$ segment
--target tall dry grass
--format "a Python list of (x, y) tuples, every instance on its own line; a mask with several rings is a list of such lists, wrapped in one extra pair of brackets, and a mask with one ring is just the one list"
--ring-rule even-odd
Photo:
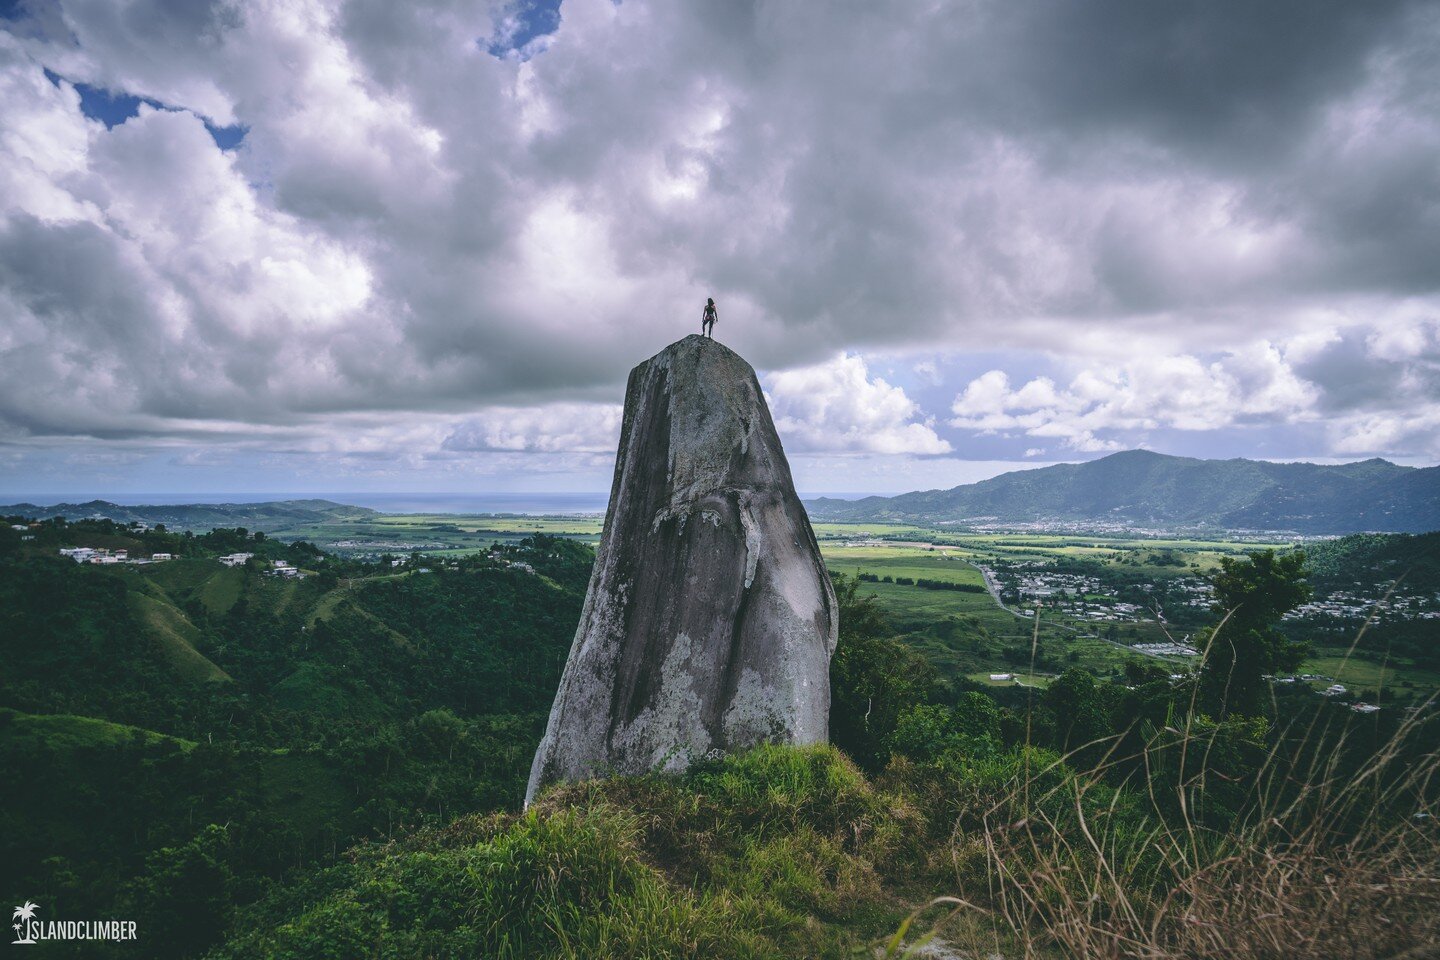
[[(1122, 735), (1085, 745), (1042, 767), (1023, 767), (1007, 795), (984, 811), (980, 837), (957, 830), (955, 845), (970, 847), (970, 877), (984, 863), (987, 890), (965, 890), (933, 933), (968, 945), (961, 954), (1036, 957), (1274, 960), (1305, 957), (1338, 957), (1368, 960), (1440, 958), (1440, 814), (1435, 807), (1440, 780), (1440, 743), (1429, 717), (1436, 703), (1432, 696), (1357, 765), (1350, 747), (1365, 727), (1337, 705), (1277, 721), (1263, 759), (1242, 781), (1211, 764), (1223, 728), (1200, 717), (1193, 701), (1182, 722), (1147, 736), (1139, 756), (1118, 757)], [(1229, 790), (1235, 813), (1218, 823), (1201, 808), (1217, 786)], [(1100, 750), (1103, 758), (1088, 775), (1056, 776), (1079, 752)], [(956, 919), (989, 916), (988, 937), (956, 937)], [(1144, 772), (1117, 791), (1101, 775), (1122, 766)], [(1140, 814), (1133, 802), (1136, 791), (1144, 796)]]

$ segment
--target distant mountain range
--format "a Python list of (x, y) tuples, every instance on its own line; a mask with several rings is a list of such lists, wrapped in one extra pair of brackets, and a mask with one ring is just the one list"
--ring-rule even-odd
[(164, 524), (171, 529), (209, 530), (218, 527), (244, 527), (252, 531), (272, 531), (307, 524), (378, 516), (377, 511), (321, 499), (305, 499), (254, 503), (157, 505), (125, 506), (102, 500), (94, 500), (84, 503), (63, 503), (45, 506), (28, 503), (0, 505), (0, 515), (19, 516), (41, 519), (61, 516), (72, 520), (99, 517), (122, 523), (141, 522), (151, 525)]
[(1339, 465), (1264, 462), (1244, 459), (1206, 460), (1132, 450), (1088, 462), (1012, 472), (977, 483), (936, 490), (850, 501), (822, 498), (805, 502), (813, 520), (881, 520), (992, 523), (1072, 522), (1143, 527), (1291, 531), (1304, 534), (1340, 534), (1367, 531), (1421, 533), (1440, 529), (1440, 467), (1417, 468), (1400, 466), (1379, 458)]

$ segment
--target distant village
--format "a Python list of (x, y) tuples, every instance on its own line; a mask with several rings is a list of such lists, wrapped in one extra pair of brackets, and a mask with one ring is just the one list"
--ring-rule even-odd
[[(131, 557), (126, 549), (115, 549), (84, 547), (65, 547), (58, 550), (59, 554), (82, 564), (112, 565), (117, 564), (144, 565), (175, 560), (174, 554), (166, 552), (157, 552), (145, 557)], [(286, 578), (302, 578), (308, 575), (285, 560), (261, 561), (267, 564), (264, 572), (269, 575)], [(256, 555), (238, 552), (216, 558), (220, 564), (229, 567), (243, 566)]]
[(1440, 594), (1405, 594), (1387, 591), (1384, 583), (1367, 589), (1357, 586), (1351, 590), (1337, 590), (1297, 607), (1284, 615), (1286, 620), (1308, 620), (1328, 618), (1347, 620), (1365, 620), (1374, 617), (1386, 617), (1403, 620), (1418, 619), (1440, 619)]
[[(1001, 569), (987, 565), (979, 565), (982, 574), (995, 591), (1010, 595), (1017, 604), (1042, 605), (1081, 620), (1122, 623), (1152, 620), (1165, 621), (1164, 610), (1118, 599), (1110, 595), (1111, 588), (1094, 576), (1053, 571), (1045, 561), (1014, 561)], [(1178, 577), (1166, 581), (1170, 604), (1205, 609), (1214, 601), (1210, 583), (1202, 577)], [(1140, 589), (1150, 593), (1153, 585), (1141, 584)]]
[(1139, 538), (1165, 539), (1192, 536), (1204, 539), (1220, 537), (1230, 542), (1253, 543), (1272, 543), (1278, 539), (1292, 540), (1298, 545), (1303, 536), (1294, 530), (1224, 529), (1205, 526), (1165, 525), (1150, 527), (1138, 526), (1129, 521), (1077, 520), (1058, 518), (1044, 518), (1032, 521), (1001, 520), (997, 517), (976, 517), (957, 520), (941, 519), (933, 521), (935, 526), (978, 533), (999, 534), (1014, 533), (1067, 534), (1082, 536), (1120, 536), (1128, 539)]

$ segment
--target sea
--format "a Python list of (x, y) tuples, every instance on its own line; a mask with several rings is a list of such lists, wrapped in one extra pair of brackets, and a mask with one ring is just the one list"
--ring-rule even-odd
[[(235, 503), (254, 503), (289, 500), (320, 499), (396, 514), (509, 514), (543, 516), (604, 514), (608, 504), (608, 492), (536, 492), (404, 493), (346, 492), (146, 493), (0, 494), (0, 503), (28, 503), (45, 506), (61, 503), (80, 503), (102, 500), (124, 506)], [(856, 499), (870, 495), (863, 493), (801, 493), (801, 499), (823, 496), (839, 499)]]

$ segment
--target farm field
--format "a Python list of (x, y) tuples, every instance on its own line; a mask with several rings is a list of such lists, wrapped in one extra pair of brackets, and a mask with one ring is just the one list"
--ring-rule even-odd
[[(1426, 691), (1440, 689), (1440, 675), (1397, 660), (1382, 662), (1360, 654), (1347, 655), (1344, 649), (1318, 648), (1302, 667), (1302, 671), (1332, 678), (1353, 691), (1371, 692), (1389, 690), (1400, 692)], [(1311, 681), (1311, 686), (1321, 690), (1328, 685), (1323, 681)]]
[[(864, 582), (860, 592), (875, 595), (885, 607), (898, 634), (928, 657), (948, 677), (964, 676), (986, 684), (991, 672), (1011, 672), (1029, 676), (1033, 652), (1035, 685), (1042, 685), (1069, 666), (1082, 666), (1103, 674), (1119, 673), (1127, 660), (1143, 657), (1096, 635), (1095, 624), (1079, 623), (1042, 613), (1038, 629), (1032, 616), (1021, 616), (1000, 606), (989, 592), (929, 589), (893, 583)], [(981, 561), (991, 556), (982, 548), (953, 545), (929, 547), (912, 544), (854, 545), (823, 541), (820, 548), (830, 570), (847, 576), (908, 577), (984, 588), (984, 579), (970, 558)], [(1155, 623), (1133, 623), (1117, 627), (1119, 643), (1165, 641), (1164, 627)], [(1184, 668), (1184, 660), (1168, 661), (1176, 671)]]
[[(916, 586), (866, 582), (861, 591), (877, 596), (889, 612), (897, 633), (932, 660), (948, 677), (963, 677), (986, 686), (1043, 685), (1068, 666), (1082, 666), (1101, 675), (1117, 675), (1130, 659), (1163, 665), (1180, 673), (1194, 662), (1187, 658), (1148, 658), (1121, 645), (1184, 640), (1189, 632), (1153, 620), (1116, 624), (1116, 643), (1102, 638), (1098, 624), (1043, 611), (1038, 634), (1032, 620), (1001, 608), (990, 594), (924, 589)], [(1218, 568), (1220, 558), (1266, 548), (1287, 549), (1294, 544), (1124, 538), (1077, 538), (1072, 535), (1003, 535), (942, 533), (923, 543), (924, 531), (912, 526), (892, 528), (904, 533), (890, 539), (883, 524), (818, 524), (822, 552), (830, 569), (840, 574), (922, 578), (960, 584), (984, 583), (975, 565), (997, 560), (1057, 560), (1082, 556), (1141, 576), (1168, 577), (1205, 575)], [(1300, 671), (1328, 676), (1356, 691), (1389, 689), (1410, 695), (1440, 689), (1440, 673), (1419, 669), (1399, 658), (1384, 665), (1364, 651), (1345, 656), (1345, 649), (1317, 648)], [(1184, 563), (1156, 565), (1143, 560), (1156, 551), (1173, 551)], [(988, 679), (991, 673), (1013, 673), (1018, 679), (995, 684)], [(1032, 642), (1038, 639), (1033, 677), (1030, 672)]]
[[(834, 573), (891, 581), (862, 583), (862, 592), (875, 595), (884, 604), (896, 633), (933, 661), (944, 675), (990, 685), (990, 673), (1011, 673), (1040, 686), (1070, 666), (1082, 666), (1104, 676), (1118, 676), (1127, 661), (1140, 659), (1180, 673), (1191, 665), (1187, 658), (1151, 658), (1127, 648), (1134, 644), (1186, 640), (1190, 631), (1149, 619), (1102, 623), (1044, 609), (1037, 633), (1033, 619), (1000, 606), (988, 591), (977, 565), (1016, 563), (1059, 565), (1085, 560), (1133, 578), (1203, 577), (1218, 569), (1221, 558), (1264, 548), (1289, 549), (1296, 543), (1073, 534), (966, 532), (911, 524), (819, 522), (813, 526), (826, 564)], [(439, 558), (465, 556), (541, 532), (598, 544), (603, 528), (603, 516), (396, 514), (299, 526), (271, 534), (285, 540), (305, 539), (335, 554), (373, 557), (414, 553)], [(1373, 689), (1380, 685), (1416, 690), (1440, 689), (1440, 674), (1417, 670), (1402, 661), (1383, 665), (1360, 654), (1342, 662), (1343, 650), (1319, 650), (1302, 670), (1333, 677), (1353, 689)], [(207, 585), (207, 605), (228, 608), (232, 585), (222, 576)], [(893, 581), (905, 578), (953, 584), (965, 589), (929, 589)]]
[(598, 542), (603, 526), (603, 517), (550, 517), (430, 514), (396, 514), (372, 518), (310, 524), (277, 530), (272, 535), (283, 540), (306, 540), (327, 551), (343, 555), (364, 556), (418, 552), (428, 555), (462, 555), (486, 550), (495, 544), (514, 543), (535, 533), (564, 536), (592, 543)]

